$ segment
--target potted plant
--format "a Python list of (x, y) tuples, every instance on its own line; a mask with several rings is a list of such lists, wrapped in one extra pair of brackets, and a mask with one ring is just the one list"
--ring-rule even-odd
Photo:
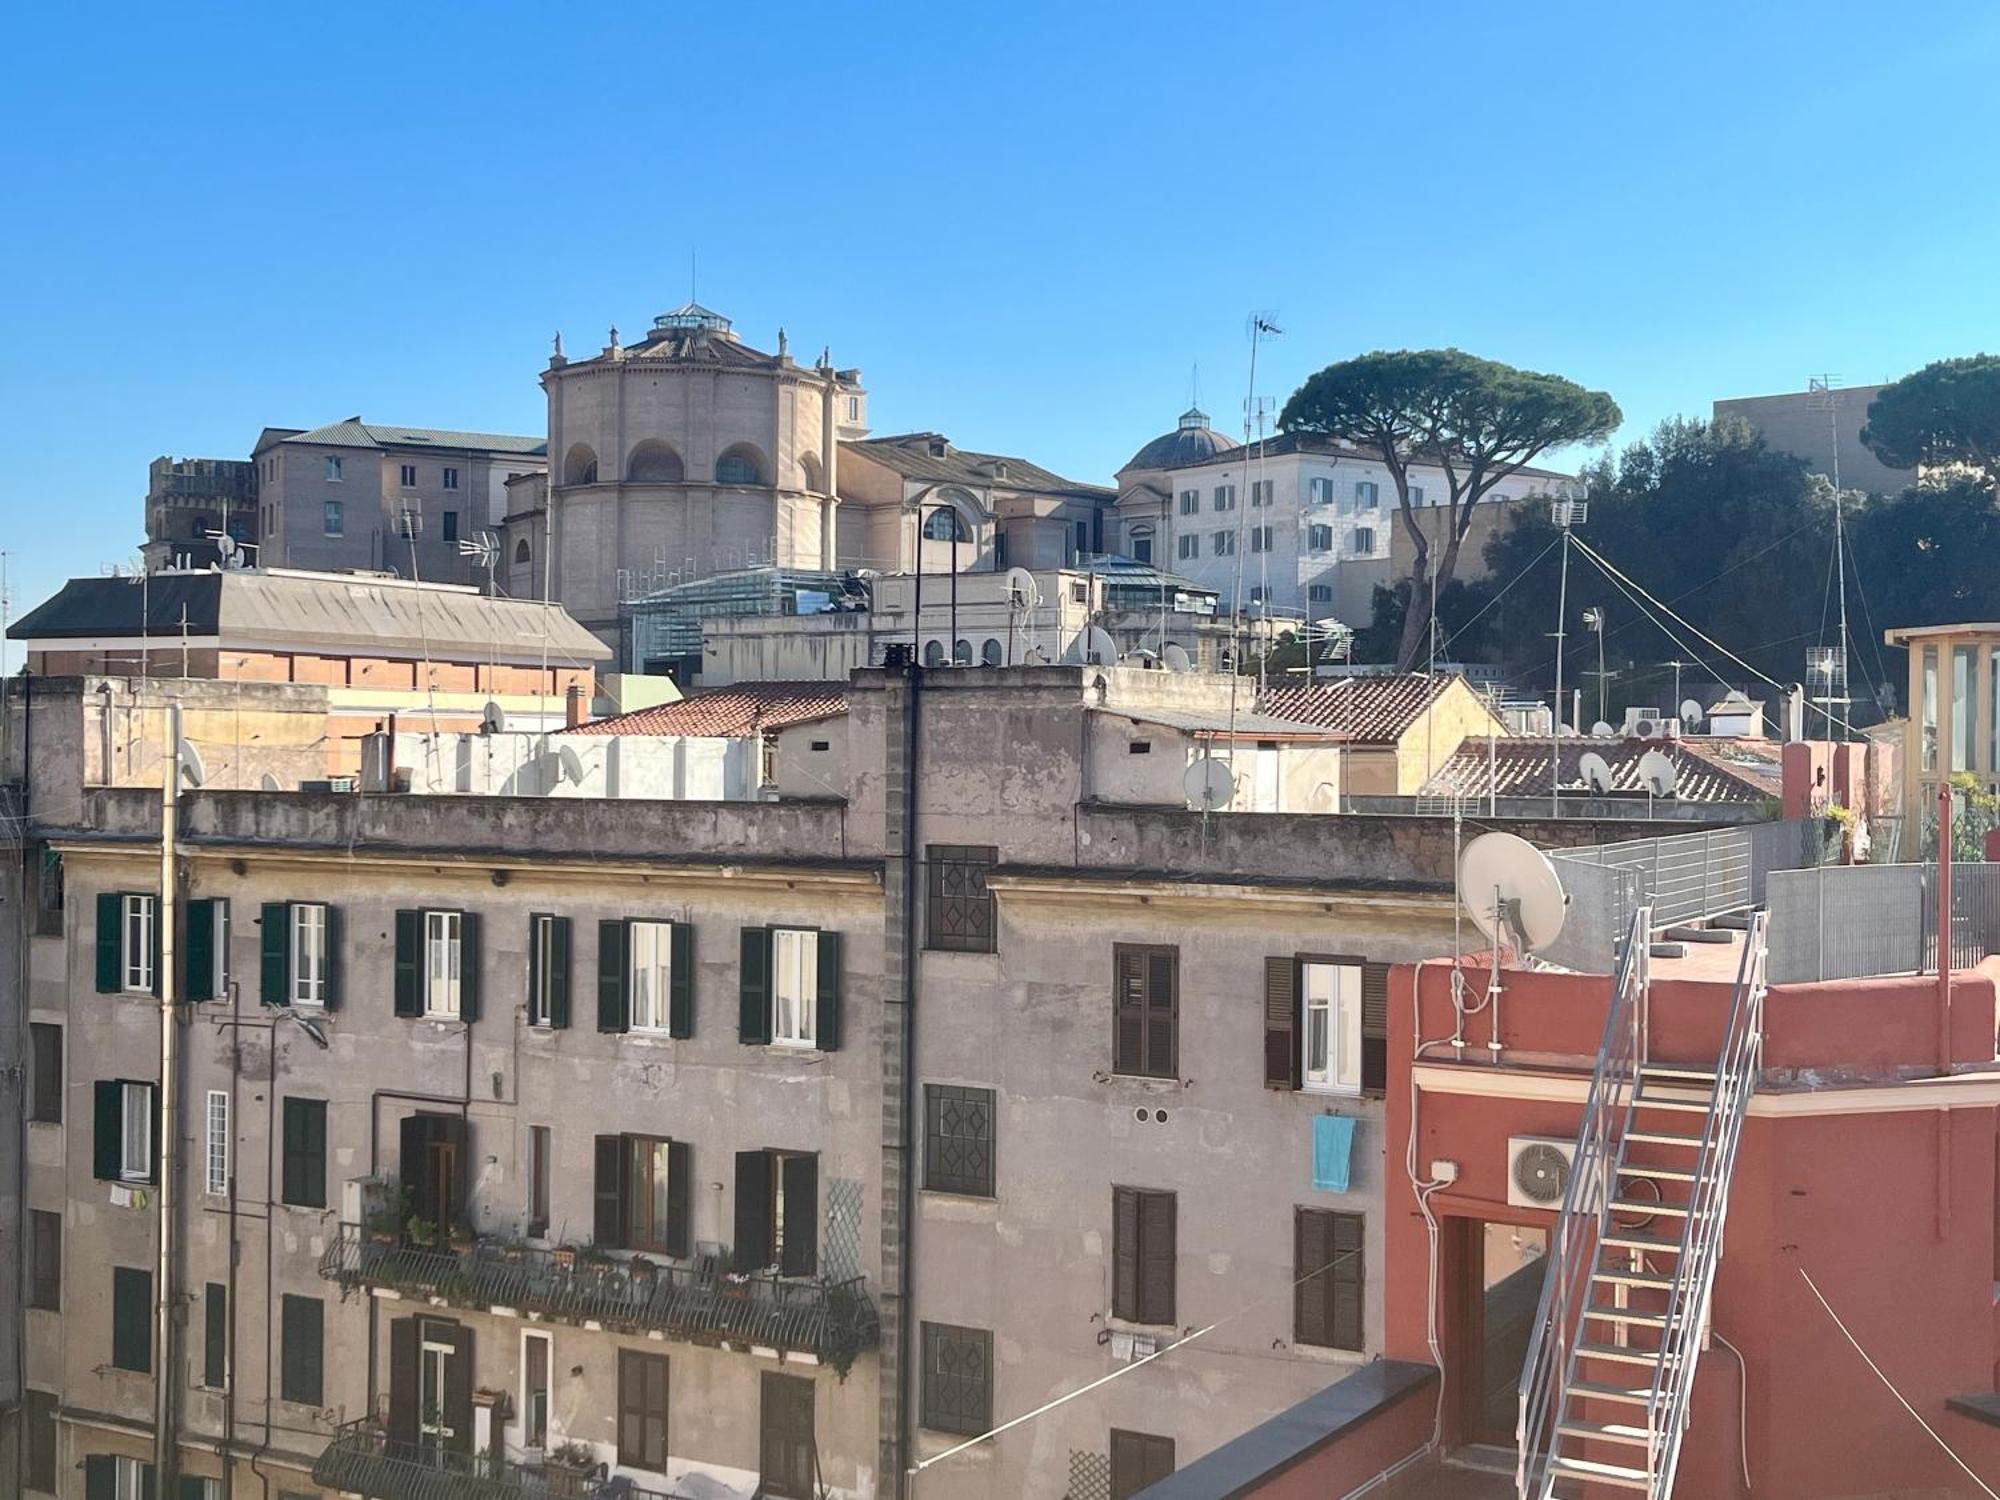
[(570, 1245), (559, 1245), (550, 1251), (552, 1262), (559, 1270), (567, 1272), (575, 1269), (578, 1259), (577, 1247)]
[(382, 1195), (364, 1217), (364, 1227), (371, 1241), (380, 1245), (394, 1245), (408, 1215), (407, 1193), (400, 1183), (392, 1181), (385, 1185)]
[(584, 1496), (589, 1479), (594, 1475), (598, 1467), (592, 1450), (583, 1443), (568, 1440), (545, 1455), (542, 1467), (553, 1493), (562, 1496)]
[(411, 1214), (406, 1223), (406, 1229), (409, 1240), (415, 1244), (428, 1247), (436, 1245), (437, 1227), (433, 1222), (419, 1215)]
[(448, 1242), (454, 1251), (461, 1254), (469, 1252), (476, 1244), (477, 1236), (468, 1220), (461, 1218), (451, 1226), (448, 1232)]

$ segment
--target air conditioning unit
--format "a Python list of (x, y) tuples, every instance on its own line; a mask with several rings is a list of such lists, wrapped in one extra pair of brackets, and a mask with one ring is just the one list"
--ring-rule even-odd
[(1576, 1148), (1574, 1141), (1562, 1138), (1530, 1137), (1511, 1137), (1507, 1144), (1507, 1202), (1509, 1206), (1555, 1210), (1561, 1208), (1573, 1166)]
[(1657, 708), (1629, 708), (1626, 713), (1624, 732), (1627, 737), (1644, 740), (1679, 739), (1682, 731), (1682, 721), (1678, 718), (1665, 717)]

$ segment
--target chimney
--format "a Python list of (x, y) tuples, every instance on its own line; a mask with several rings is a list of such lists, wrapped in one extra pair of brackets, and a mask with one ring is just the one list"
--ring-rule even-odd
[(565, 727), (573, 729), (581, 725), (587, 717), (587, 696), (581, 684), (573, 683), (567, 688), (565, 710)]

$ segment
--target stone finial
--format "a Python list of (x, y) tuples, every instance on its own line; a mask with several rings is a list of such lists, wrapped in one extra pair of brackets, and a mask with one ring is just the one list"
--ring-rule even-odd
[(621, 348), (618, 331), (614, 324), (609, 330), (609, 340), (608, 349), (615, 353)]

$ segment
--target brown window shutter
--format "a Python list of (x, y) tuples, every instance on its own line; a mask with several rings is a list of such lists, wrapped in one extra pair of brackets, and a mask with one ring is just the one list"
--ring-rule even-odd
[[(472, 1453), (474, 1423), (473, 1416), (473, 1330), (465, 1325), (450, 1323), (443, 1326), (452, 1350), (445, 1362), (444, 1402), (445, 1420), (454, 1430), (448, 1446), (462, 1454)], [(441, 1326), (433, 1320), (431, 1327), (432, 1338), (437, 1338)]]
[(1177, 952), (1163, 949), (1147, 955), (1146, 1057), (1144, 1071), (1152, 1076), (1177, 1077), (1177, 1015), (1178, 1011)]
[(1298, 966), (1295, 957), (1275, 956), (1265, 959), (1264, 1028), (1265, 1050), (1265, 1087), (1276, 1089), (1296, 1089), (1300, 1087), (1302, 1059), (1297, 1027), (1298, 997)]
[(1130, 1188), (1114, 1188), (1114, 1259), (1113, 1316), (1137, 1322), (1139, 1316), (1139, 1247), (1140, 1231), (1139, 1192)]
[(1142, 1195), (1140, 1203), (1140, 1230), (1141, 1248), (1139, 1321), (1169, 1325), (1175, 1321), (1176, 1245), (1176, 1199), (1173, 1193), (1153, 1192)]
[(418, 1317), (394, 1319), (390, 1325), (390, 1380), (388, 1430), (389, 1442), (407, 1454), (416, 1445), (420, 1413)]
[(1332, 1303), (1327, 1273), (1314, 1274), (1328, 1262), (1328, 1214), (1308, 1209), (1297, 1209), (1295, 1213), (1295, 1342), (1324, 1346), (1329, 1342), (1328, 1309)]
[(1129, 1074), (1144, 1072), (1146, 957), (1144, 950), (1117, 948), (1114, 960), (1114, 1071)]
[(625, 1213), (623, 1137), (618, 1135), (600, 1135), (595, 1137), (594, 1158), (594, 1216), (593, 1239), (596, 1244), (606, 1247), (621, 1247), (625, 1239)]
[(691, 1191), (693, 1187), (690, 1143), (676, 1140), (668, 1144), (668, 1217), (665, 1236), (666, 1253), (672, 1258), (685, 1259), (690, 1255), (691, 1235)]
[(1336, 1213), (1327, 1215), (1332, 1221), (1328, 1251), (1335, 1264), (1328, 1273), (1330, 1312), (1330, 1343), (1335, 1347), (1358, 1351), (1364, 1349), (1364, 1267), (1363, 1240), (1365, 1220), (1361, 1214)]
[(1364, 1093), (1380, 1094), (1387, 1091), (1388, 990), (1389, 965), (1384, 963), (1363, 963), (1361, 977), (1361, 1082)]

